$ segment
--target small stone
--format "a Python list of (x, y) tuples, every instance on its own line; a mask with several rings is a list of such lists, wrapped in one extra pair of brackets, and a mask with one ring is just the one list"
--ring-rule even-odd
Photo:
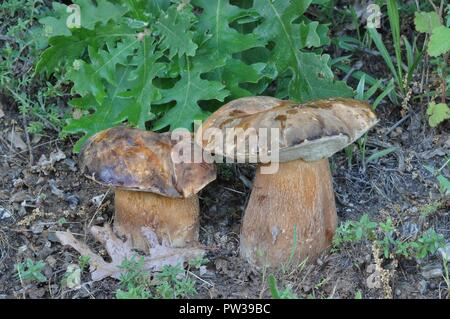
[(36, 223), (31, 226), (31, 230), (33, 234), (41, 234), (43, 232), (44, 228), (44, 224), (40, 223)]
[(418, 284), (418, 288), (419, 292), (423, 295), (426, 294), (427, 290), (427, 282), (425, 280), (421, 280)]
[(51, 242), (59, 242), (58, 238), (57, 238), (55, 233), (53, 232), (49, 232), (48, 237), (47, 235), (47, 239)]
[(63, 162), (68, 168), (71, 171), (76, 172), (77, 170), (75, 161), (69, 158), (66, 158)]
[(397, 288), (395, 291), (396, 296), (401, 296), (401, 290)]
[(429, 279), (438, 278), (442, 278), (443, 274), (443, 273), (442, 269), (440, 265), (436, 265), (428, 267), (424, 269), (423, 269), (422, 273), (421, 273), (424, 278)]
[(402, 238), (403, 237), (414, 237), (419, 231), (419, 227), (417, 224), (409, 222), (405, 222), (407, 223), (404, 223), (401, 229)]
[(80, 201), (79, 197), (77, 195), (69, 194), (67, 195), (65, 195), (65, 200), (69, 205), (70, 209), (74, 209), (79, 205)]
[(46, 263), (53, 269), (55, 266), (57, 262), (57, 261), (54, 257), (50, 255), (50, 257), (49, 255), (46, 259)]
[(448, 244), (444, 247), (443, 248), (439, 248), (439, 252), (440, 252), (443, 259), (449, 262), (450, 262), (450, 243)]
[(2, 207), (0, 207), (0, 220), (6, 219), (11, 217), (12, 216), (10, 212), (4, 208)]
[(19, 247), (18, 250), (18, 254), (21, 254), (25, 252), (28, 248), (26, 245), (23, 245)]
[(17, 179), (13, 179), (13, 187), (17, 189), (17, 188), (21, 188), (24, 184), (24, 183), (23, 179), (19, 178)]
[(91, 202), (97, 207), (99, 207), (101, 204), (106, 194), (103, 194), (96, 196), (91, 199)]

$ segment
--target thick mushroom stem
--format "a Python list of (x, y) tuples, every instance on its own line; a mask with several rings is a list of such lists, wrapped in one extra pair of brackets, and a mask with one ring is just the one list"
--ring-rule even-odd
[[(288, 262), (295, 246), (295, 252), (292, 261), (300, 261), (306, 258), (310, 261), (315, 259), (323, 251), (330, 247), (337, 224), (337, 217), (332, 182), (332, 178), (327, 159), (310, 162), (298, 160), (280, 164), (278, 172), (274, 174), (261, 174), (258, 168), (249, 202), (243, 220), (240, 249), (242, 255), (247, 261), (256, 266), (265, 266), (278, 267)], [(294, 242), (294, 230), (296, 230), (296, 242)]]
[(196, 195), (186, 198), (170, 198), (148, 192), (141, 192), (115, 189), (115, 212), (114, 229), (121, 235), (131, 237), (133, 247), (148, 253), (148, 242), (142, 234), (141, 229), (143, 226), (150, 227), (156, 232), (159, 241), (166, 241), (169, 246), (176, 247), (195, 246), (198, 240), (199, 226), (199, 201)]

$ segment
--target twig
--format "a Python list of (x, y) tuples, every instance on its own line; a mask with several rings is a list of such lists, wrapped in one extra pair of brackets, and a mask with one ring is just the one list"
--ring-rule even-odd
[(17, 40), (9, 36), (4, 35), (0, 35), (0, 41), (4, 41), (17, 42)]
[(197, 279), (208, 285), (212, 287), (214, 287), (214, 284), (211, 283), (205, 280), (198, 276), (194, 273), (188, 270), (187, 269), (187, 273), (190, 275), (191, 275)]
[(223, 186), (221, 186), (222, 188), (227, 190), (233, 192), (243, 195), (245, 195), (245, 192), (234, 190), (234, 189)]
[(411, 113), (410, 113), (397, 122), (392, 126), (388, 129), (388, 131), (383, 135), (385, 136), (389, 135), (393, 130), (399, 126), (404, 122), (411, 117)]
[(105, 199), (109, 193), (111, 189), (110, 187), (108, 190), (102, 198), (102, 199), (95, 212), (93, 216), (85, 229), (86, 231), (86, 229), (90, 228), (91, 225), (94, 219), (98, 213)]
[(31, 144), (30, 139), (27, 128), (27, 124), (26, 117), (24, 114), (22, 117), (23, 128), (25, 133), (26, 141), (29, 153), (29, 165), (30, 167), (33, 166), (34, 159), (33, 156)]

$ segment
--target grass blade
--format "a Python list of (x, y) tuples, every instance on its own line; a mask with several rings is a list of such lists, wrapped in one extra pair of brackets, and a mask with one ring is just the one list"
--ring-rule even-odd
[(388, 51), (383, 42), (381, 36), (377, 31), (376, 29), (372, 28), (368, 28), (368, 33), (369, 33), (377, 48), (389, 69), (393, 75), (397, 83), (401, 86), (401, 81), (394, 65), (391, 56), (390, 56)]
[(366, 163), (368, 163), (374, 161), (375, 161), (380, 158), (388, 155), (389, 154), (394, 152), (398, 150), (398, 148), (396, 147), (391, 147), (386, 149), (385, 149), (381, 151), (377, 152), (373, 154), (367, 158)]

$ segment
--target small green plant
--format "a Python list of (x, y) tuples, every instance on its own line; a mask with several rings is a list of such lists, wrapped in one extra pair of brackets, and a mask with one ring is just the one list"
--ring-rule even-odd
[(189, 260), (188, 265), (189, 263), (189, 267), (194, 269), (198, 269), (202, 266), (208, 263), (208, 259), (203, 257), (204, 256), (197, 256), (196, 258)]
[(423, 205), (419, 210), (420, 214), (423, 218), (427, 218), (430, 216), (434, 214), (442, 207), (442, 203), (438, 201)]
[(433, 254), (445, 244), (443, 235), (436, 233), (434, 229), (429, 229), (416, 239), (408, 238), (404, 239), (398, 238), (396, 229), (393, 220), (387, 217), (386, 221), (377, 223), (370, 220), (367, 215), (363, 215), (360, 221), (346, 221), (339, 226), (333, 239), (333, 249), (336, 250), (345, 244), (350, 243), (354, 244), (366, 240), (376, 242), (382, 251), (384, 258), (389, 258), (394, 255), (399, 257), (421, 259)]
[(359, 290), (355, 293), (354, 299), (358, 300), (362, 300), (363, 298), (362, 292), (363, 291)]
[(25, 261), (17, 264), (15, 266), (17, 272), (16, 276), (23, 282), (31, 281), (44, 282), (48, 280), (45, 275), (41, 273), (46, 264), (41, 260), (35, 263), (32, 259), (28, 258)]
[(430, 166), (425, 166), (426, 169), (436, 177), (440, 187), (439, 186), (441, 193), (445, 196), (449, 196), (450, 194), (450, 181), (443, 174), (444, 169), (450, 169), (450, 158), (447, 158), (446, 161), (440, 168), (436, 169), (434, 167)]
[(138, 286), (140, 287), (131, 287), (124, 291), (124, 290), (119, 289), (116, 293), (116, 299), (147, 299), (151, 298), (151, 296), (150, 292), (143, 287)]
[(335, 249), (339, 247), (345, 243), (358, 242), (364, 239), (372, 240), (375, 236), (375, 231), (377, 227), (377, 223), (371, 221), (368, 215), (364, 214), (359, 221), (347, 221), (343, 223), (339, 226), (333, 239), (333, 246)]
[(124, 259), (120, 267), (120, 268), (124, 270), (119, 279), (121, 288), (116, 292), (116, 299), (135, 299), (150, 298), (151, 294), (149, 289), (150, 283), (150, 277), (148, 273), (143, 269), (144, 265), (144, 259), (141, 255), (140, 259), (134, 256), (130, 259)]
[(268, 284), (272, 298), (275, 299), (298, 299), (298, 296), (293, 292), (291, 287), (289, 286), (288, 286), (284, 289), (280, 291), (278, 287), (276, 277), (272, 274), (271, 273), (268, 277)]
[(429, 229), (415, 241), (410, 243), (412, 250), (413, 248), (414, 256), (418, 259), (422, 259), (429, 255), (433, 254), (437, 252), (439, 248), (445, 247), (445, 241), (443, 235), (436, 233), (434, 229)]
[(449, 71), (448, 61), (450, 50), (450, 41), (448, 40), (450, 37), (450, 5), (448, 5), (446, 19), (442, 15), (444, 13), (439, 11), (436, 6), (436, 11), (424, 12), (416, 12), (415, 19), (415, 24), (417, 32), (426, 33), (429, 37), (429, 42), (426, 43), (427, 47), (427, 51), (431, 58), (436, 58), (430, 61), (437, 66), (437, 73), (442, 84), (440, 89), (441, 91), (441, 103), (437, 103), (433, 100), (428, 104), (427, 113), (429, 117), (429, 124), (431, 127), (435, 127), (447, 120), (450, 119), (450, 109), (446, 102), (448, 94), (449, 85), (448, 69)]
[(156, 274), (157, 285), (155, 289), (156, 291), (156, 297), (164, 299), (170, 299), (185, 298), (193, 296), (197, 293), (195, 286), (195, 281), (188, 277), (185, 271), (182, 267), (178, 266), (164, 266), (160, 272)]
[(90, 263), (91, 257), (86, 255), (81, 255), (82, 256), (79, 256), (78, 261), (79, 267), (82, 269), (80, 270), (84, 270), (88, 268)]

